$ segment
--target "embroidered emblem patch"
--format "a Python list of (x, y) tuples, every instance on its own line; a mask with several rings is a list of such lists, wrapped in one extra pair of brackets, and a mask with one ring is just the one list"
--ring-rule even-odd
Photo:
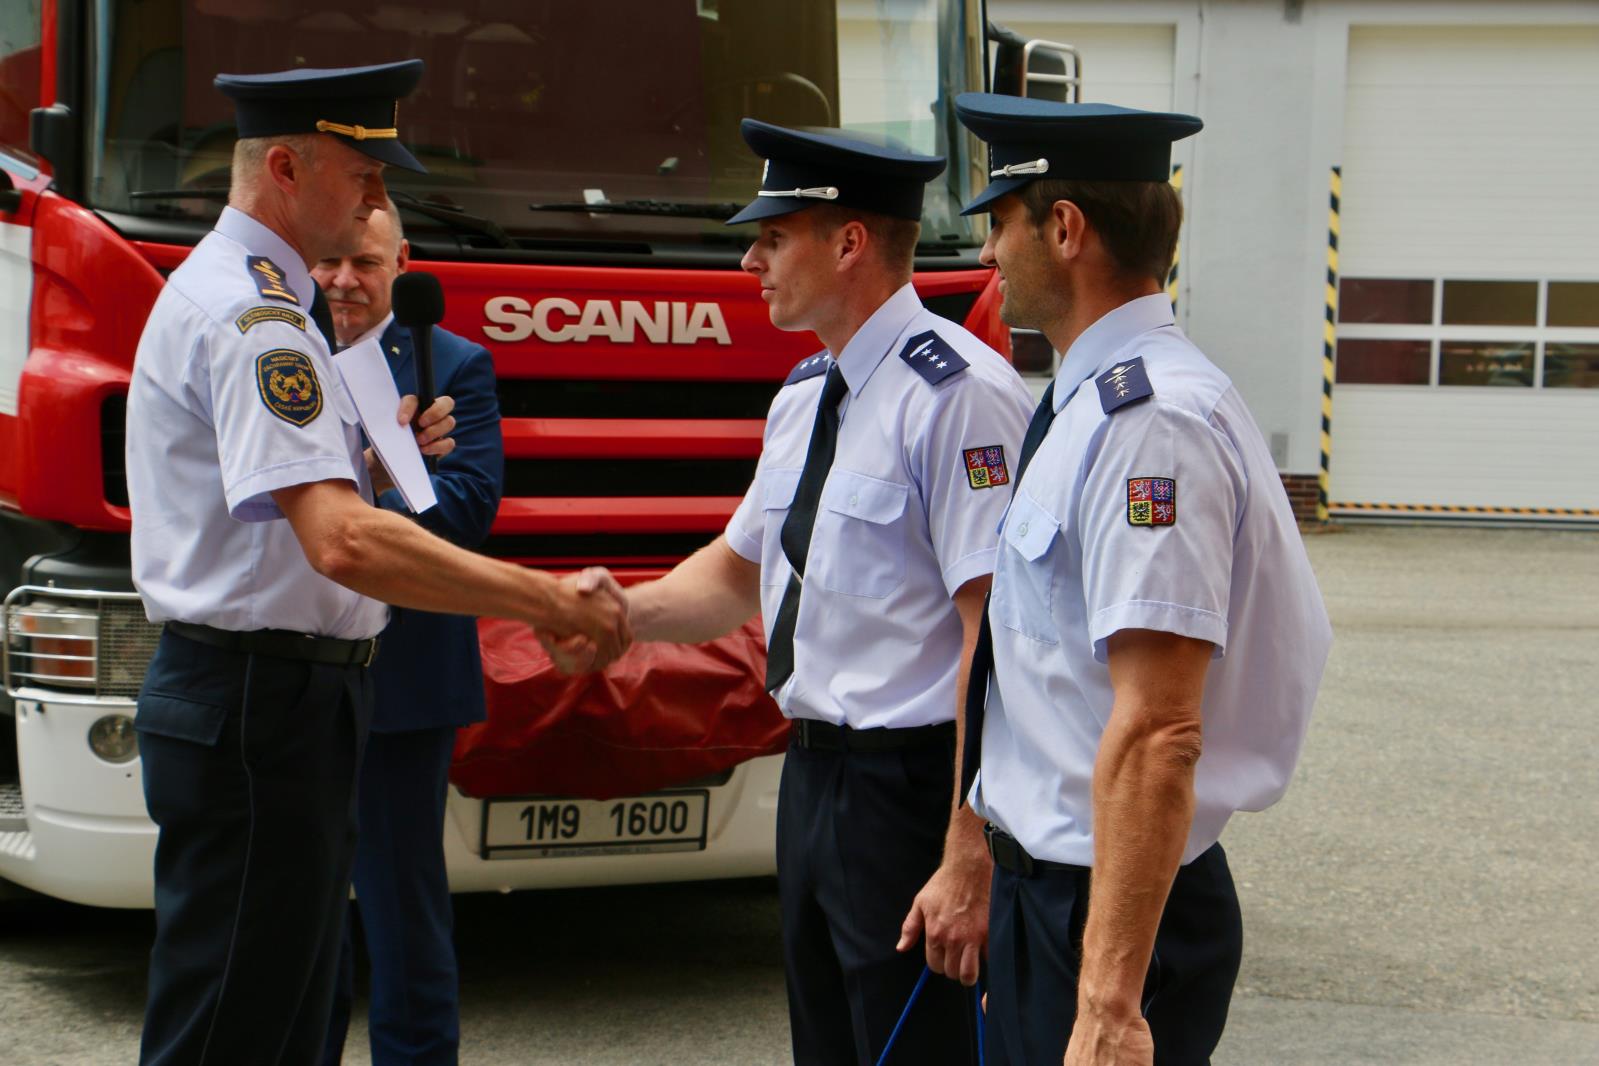
[(1175, 480), (1166, 478), (1133, 478), (1128, 480), (1128, 521), (1130, 525), (1151, 527), (1175, 524)]
[(263, 322), (278, 321), (287, 323), (303, 331), (307, 328), (305, 316), (299, 312), (285, 307), (258, 307), (243, 312), (236, 320), (236, 324), (242, 335), (254, 326)]
[(287, 285), (285, 276), (281, 269), (266, 256), (249, 256), (246, 260), (247, 268), (261, 295), (265, 297), (299, 304), (299, 299)]
[(298, 427), (302, 427), (315, 419), (322, 409), (322, 394), (313, 364), (305, 354), (289, 349), (276, 349), (262, 354), (257, 359), (258, 388), (264, 404), (274, 415)]
[(929, 383), (935, 385), (947, 378), (968, 368), (968, 362), (934, 331), (929, 330), (911, 337), (898, 356)]
[(1003, 446), (995, 445), (964, 450), (966, 470), (970, 486), (975, 490), (1004, 485), (1009, 483), (1008, 469), (1005, 461)]

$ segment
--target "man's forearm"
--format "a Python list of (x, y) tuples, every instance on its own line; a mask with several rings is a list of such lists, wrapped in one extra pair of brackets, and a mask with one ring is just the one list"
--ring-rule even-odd
[(1145, 719), (1137, 713), (1114, 717), (1101, 742), (1093, 777), (1095, 855), (1088, 917), (1083, 942), (1080, 1001), (1109, 1014), (1137, 1013), (1160, 919), (1180, 861), (1194, 813), (1194, 767), (1199, 739), (1180, 729), (1141, 730), (1129, 725)]
[(700, 643), (728, 634), (759, 612), (759, 566), (737, 555), (720, 536), (658, 580), (633, 586), (627, 592), (630, 619), (637, 640)]

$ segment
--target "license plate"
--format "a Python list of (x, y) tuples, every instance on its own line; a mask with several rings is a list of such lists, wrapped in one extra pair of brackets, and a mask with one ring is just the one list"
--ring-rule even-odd
[(484, 805), (482, 852), (485, 858), (533, 858), (630, 854), (705, 850), (707, 837), (708, 791), (686, 790), (607, 800), (581, 800), (537, 797), (487, 800)]

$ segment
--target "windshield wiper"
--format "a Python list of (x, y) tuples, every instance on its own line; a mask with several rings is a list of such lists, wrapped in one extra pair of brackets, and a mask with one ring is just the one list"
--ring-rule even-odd
[(530, 210), (537, 211), (698, 218), (727, 220), (743, 208), (744, 204), (727, 202), (685, 202), (638, 199), (621, 201), (539, 203), (529, 204)]
[[(389, 195), (397, 207), (442, 223), (456, 231), (482, 235), (494, 242), (497, 247), (513, 249), (518, 245), (492, 220), (468, 214), (463, 209), (453, 205), (424, 201), (405, 191), (390, 190)], [(158, 201), (192, 199), (226, 203), (229, 195), (228, 188), (213, 188), (142, 190), (130, 192), (130, 199)]]

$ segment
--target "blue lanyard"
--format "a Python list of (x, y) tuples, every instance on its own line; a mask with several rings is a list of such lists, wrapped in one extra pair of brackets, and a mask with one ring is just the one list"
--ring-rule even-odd
[[(913, 1007), (931, 976), (930, 968), (925, 966), (877, 1061), (876, 1066), (886, 1066), (891, 1051)], [(982, 1006), (982, 989), (980, 981), (973, 991), (973, 997), (978, 1043), (978, 1058), (979, 1066), (984, 1066), (984, 1030), (985, 1022)]]

